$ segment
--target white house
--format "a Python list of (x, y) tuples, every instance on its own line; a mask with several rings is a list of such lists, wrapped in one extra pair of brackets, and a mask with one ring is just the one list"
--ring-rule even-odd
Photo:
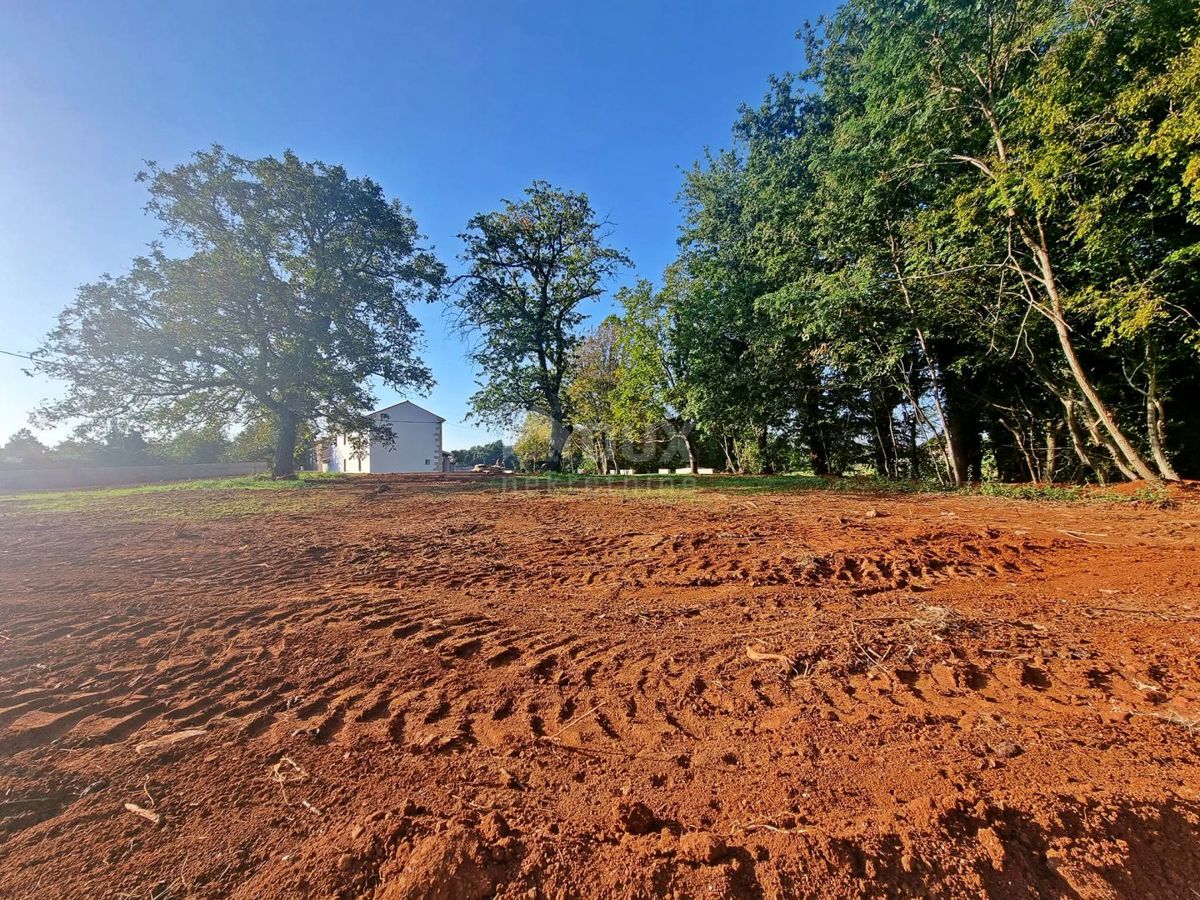
[(344, 435), (336, 437), (321, 454), (320, 464), (322, 471), (376, 473), (436, 472), (443, 470), (442, 432), (443, 418), (409, 401), (405, 401), (371, 413), (374, 419), (390, 427), (394, 435), (394, 444), (390, 446), (380, 440), (372, 440), (369, 445), (356, 450), (351, 439)]

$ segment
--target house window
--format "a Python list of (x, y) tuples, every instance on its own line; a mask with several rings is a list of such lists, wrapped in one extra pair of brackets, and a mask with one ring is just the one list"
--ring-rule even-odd
[(427, 466), (431, 465), (431, 461), (430, 459), (426, 459), (425, 461), (425, 465)]

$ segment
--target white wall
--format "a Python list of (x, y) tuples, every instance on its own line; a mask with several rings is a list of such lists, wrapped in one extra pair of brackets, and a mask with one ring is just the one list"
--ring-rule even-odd
[(358, 457), (350, 438), (339, 435), (330, 448), (329, 471), (356, 473), (393, 473), (441, 471), (442, 427), (441, 422), (409, 422), (388, 420), (394, 435), (394, 445), (390, 447), (379, 441), (372, 441), (369, 450)]
[(340, 434), (334, 441), (330, 449), (329, 471), (338, 472), (371, 472), (370, 455), (365, 446), (361, 456), (357, 455), (349, 437)]
[(376, 473), (441, 471), (442, 433), (442, 423), (390, 421), (394, 436), (394, 444), (390, 447), (378, 441), (372, 441), (370, 456), (370, 471)]

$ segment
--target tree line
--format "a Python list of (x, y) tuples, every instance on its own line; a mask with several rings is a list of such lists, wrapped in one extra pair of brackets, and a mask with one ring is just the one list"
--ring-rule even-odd
[(240, 429), (236, 435), (231, 436), (222, 428), (185, 429), (162, 439), (149, 438), (141, 432), (111, 430), (101, 435), (86, 437), (66, 437), (49, 447), (28, 428), (22, 428), (12, 434), (0, 448), (0, 467), (27, 469), (50, 467), (109, 467), (175, 464), (206, 464), (228, 462), (268, 462), (274, 457), (274, 432), (260, 422)]
[(806, 468), (817, 474), (870, 470), (887, 477), (938, 477), (955, 485), (989, 476), (1014, 481), (1165, 479), (1200, 475), (1200, 407), (1190, 401), (1200, 387), (1200, 268), (1200, 56), (1195, 3), (1170, 0), (1106, 2), (921, 0), (852, 0), (826, 21), (802, 31), (808, 62), (803, 72), (773, 78), (765, 101), (740, 113), (733, 150), (710, 154), (686, 175), (680, 257), (656, 289), (646, 282), (619, 295), (623, 310), (581, 342), (573, 393), (597, 437), (656, 419), (717, 444), (717, 462), (736, 469)]
[(171, 170), (151, 165), (143, 175), (166, 238), (191, 252), (181, 259), (155, 247), (124, 275), (85, 286), (35, 355), (40, 371), (68, 383), (68, 396), (41, 408), (44, 420), (78, 419), (84, 428), (148, 426), (164, 433), (232, 421), (267, 422), (275, 433), (275, 472), (289, 474), (306, 431), (371, 434), (372, 384), (419, 392), (431, 385), (411, 304), (446, 300), (479, 375), (471, 413), (482, 422), (520, 431), (516, 454), (529, 466), (597, 471), (707, 465), (738, 471), (867, 472), (960, 484), (989, 477), (1013, 481), (1173, 479), (1200, 475), (1200, 408), (1189, 401), (1200, 387), (1200, 11), (1182, 0), (849, 0), (832, 16), (800, 31), (807, 55), (803, 71), (772, 77), (764, 101), (739, 113), (730, 150), (708, 153), (685, 174), (678, 258), (656, 283), (643, 279), (616, 292), (616, 313), (586, 330), (586, 310), (631, 263), (584, 195), (537, 181), (520, 197), (468, 221), (456, 278), (423, 243), (410, 212), (371, 181), (293, 155), (248, 161), (216, 147)]

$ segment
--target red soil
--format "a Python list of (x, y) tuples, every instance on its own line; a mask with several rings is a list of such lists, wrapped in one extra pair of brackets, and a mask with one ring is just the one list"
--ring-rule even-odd
[(41, 897), (474, 897), (677, 896), (1200, 897), (1200, 502), (1189, 496), (1167, 509), (1138, 505), (1056, 505), (956, 497), (692, 492), (663, 497), (610, 491), (504, 492), (467, 481), (365, 478), (324, 488), (254, 494), (266, 512), (238, 511), (245, 494), (177, 491), (83, 513), (0, 509), (0, 896)]

